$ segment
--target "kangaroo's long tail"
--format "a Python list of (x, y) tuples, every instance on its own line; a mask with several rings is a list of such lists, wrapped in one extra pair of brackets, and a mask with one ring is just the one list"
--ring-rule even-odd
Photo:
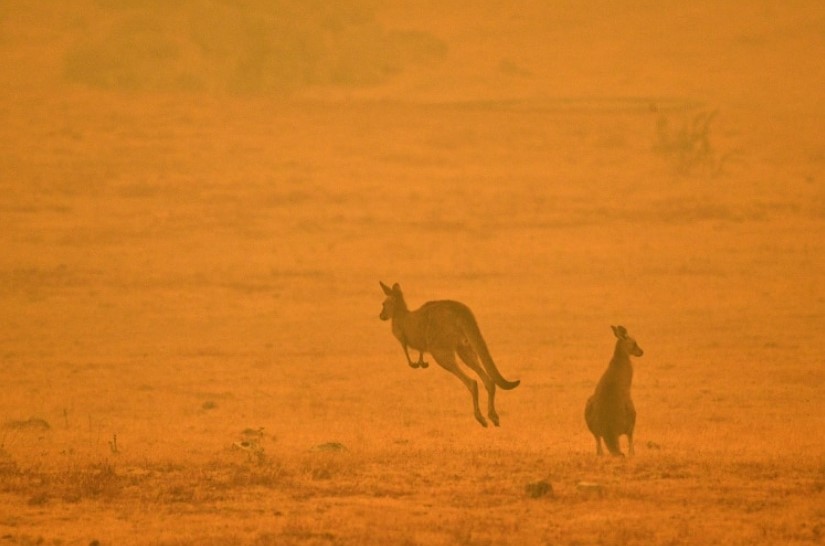
[(479, 328), (472, 314), (468, 311), (469, 316), (465, 318), (462, 322), (463, 329), (466, 337), (472, 347), (478, 355), (485, 369), (490, 376), (499, 387), (505, 390), (510, 390), (515, 388), (520, 384), (520, 380), (510, 381), (504, 378), (498, 369), (483, 338)]

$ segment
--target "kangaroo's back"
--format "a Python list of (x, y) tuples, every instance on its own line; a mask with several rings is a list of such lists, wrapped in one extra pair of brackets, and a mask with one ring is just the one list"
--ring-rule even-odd
[(428, 340), (433, 346), (453, 350), (466, 347), (472, 350), (480, 360), (484, 368), (498, 386), (506, 390), (514, 389), (520, 384), (519, 380), (511, 381), (504, 378), (494, 361), (473, 313), (468, 306), (460, 302), (449, 300), (440, 300), (426, 303), (420, 309), (427, 318), (428, 326), (431, 330)]
[(470, 322), (476, 323), (470, 310), (465, 304), (451, 300), (436, 300), (427, 302), (412, 313), (418, 315), (423, 327), (427, 328), (429, 344), (453, 348), (459, 345), (464, 337), (463, 326)]

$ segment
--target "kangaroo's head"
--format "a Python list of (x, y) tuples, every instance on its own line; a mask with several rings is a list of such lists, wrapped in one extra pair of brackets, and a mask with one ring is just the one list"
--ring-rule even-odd
[(399, 283), (395, 283), (391, 288), (382, 282), (380, 282), (380, 286), (387, 297), (384, 301), (382, 306), (382, 310), (379, 316), (380, 319), (385, 321), (391, 319), (396, 309), (405, 305)]
[(629, 335), (625, 327), (621, 326), (611, 326), (612, 329), (617, 339), (616, 351), (631, 356), (641, 357), (643, 355), (643, 351), (639, 346), (634, 338)]

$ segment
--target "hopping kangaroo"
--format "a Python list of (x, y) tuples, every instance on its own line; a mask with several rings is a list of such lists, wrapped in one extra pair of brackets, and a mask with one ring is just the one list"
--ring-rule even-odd
[[(518, 386), (520, 381), (508, 381), (501, 375), (490, 354), (473, 314), (467, 306), (455, 301), (435, 301), (427, 302), (415, 311), (409, 311), (398, 283), (391, 288), (381, 282), (381, 286), (386, 296), (380, 316), (381, 320), (392, 320), (392, 331), (403, 347), (409, 366), (416, 368), (425, 368), (429, 365), (423, 360), (423, 352), (429, 352), (441, 367), (458, 377), (471, 393), (475, 417), (482, 426), (487, 427), (487, 421), (479, 410), (477, 381), (468, 376), (458, 365), (455, 357), (456, 353), (481, 379), (488, 393), (488, 416), (495, 426), (499, 426), (499, 418), (495, 408), (495, 393), (496, 385), (508, 391)], [(418, 361), (414, 362), (410, 359), (408, 347), (419, 351)]]
[(585, 418), (589, 429), (596, 439), (597, 454), (602, 455), (602, 438), (611, 455), (624, 456), (619, 447), (619, 435), (626, 434), (628, 438), (629, 454), (634, 455), (633, 436), (636, 418), (636, 411), (631, 396), (631, 387), (633, 372), (630, 356), (641, 357), (643, 352), (634, 339), (628, 335), (627, 330), (622, 326), (611, 326), (617, 339), (613, 356), (607, 369), (596, 386), (595, 393), (586, 401)]

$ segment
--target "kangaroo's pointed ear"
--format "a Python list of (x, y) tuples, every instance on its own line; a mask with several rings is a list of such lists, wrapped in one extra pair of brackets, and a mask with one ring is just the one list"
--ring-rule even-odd
[(392, 290), (393, 292), (401, 294), (401, 289), (399, 283), (395, 282), (392, 288)]
[(392, 289), (381, 281), (379, 281), (379, 283), (384, 293), (388, 296), (392, 294)]
[(628, 336), (626, 328), (620, 325), (618, 326), (610, 326), (613, 330), (615, 336), (620, 339), (624, 339)]

